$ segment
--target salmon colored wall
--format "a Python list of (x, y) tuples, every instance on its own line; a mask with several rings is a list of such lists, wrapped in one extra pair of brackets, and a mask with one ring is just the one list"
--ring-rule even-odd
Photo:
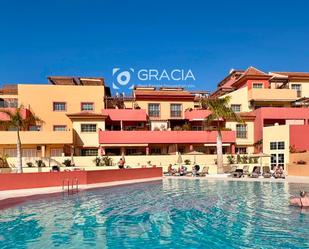
[(21, 173), (14, 173), (0, 174), (0, 191), (3, 190), (25, 189), (36, 188), (49, 187), (62, 186), (64, 179), (68, 179), (71, 181), (77, 177), (79, 184), (87, 184), (108, 182), (147, 178), (158, 177), (162, 177), (162, 168), (158, 167), (159, 168), (150, 168), (128, 169), (118, 170), (120, 169), (108, 170), (84, 171), (58, 172), (27, 173), (19, 174)]
[(309, 125), (291, 125), (290, 128), (290, 145), (295, 147), (298, 150), (305, 150), (309, 151), (309, 136), (308, 138), (309, 130)]
[(268, 80), (261, 80), (255, 79), (257, 80), (247, 80), (246, 86), (247, 84), (248, 90), (249, 90), (253, 88), (253, 83), (263, 83), (263, 88), (266, 89), (264, 88), (269, 88), (270, 85)]
[(8, 190), (21, 189), (38, 188), (47, 187), (62, 186), (63, 180), (66, 179), (72, 179), (77, 178), (80, 184), (86, 184), (86, 176), (85, 171), (77, 171), (75, 172), (53, 172), (31, 173), (22, 173), (24, 174), (16, 173), (0, 174), (0, 190)]
[(125, 169), (121, 170), (117, 169), (100, 171), (87, 171), (87, 184), (99, 183), (103, 182), (122, 181), (135, 179), (139, 179), (157, 177), (161, 177), (162, 175), (162, 169), (161, 167), (159, 168), (151, 168), (129, 169)]
[(285, 108), (267, 107), (263, 107), (265, 108), (260, 108), (254, 111), (254, 113), (256, 116), (254, 123), (254, 138), (255, 142), (262, 138), (263, 136), (263, 132), (264, 120), (267, 119), (286, 119), (284, 120), (292, 119), (305, 120), (305, 125), (308, 121), (309, 113), (309, 108)]
[(291, 176), (309, 176), (309, 165), (297, 165), (293, 164), (295, 165), (288, 165), (288, 175)]

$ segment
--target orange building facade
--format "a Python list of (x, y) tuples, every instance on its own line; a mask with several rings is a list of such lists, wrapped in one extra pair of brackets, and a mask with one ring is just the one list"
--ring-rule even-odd
[[(217, 123), (205, 124), (205, 119), (211, 114), (209, 110), (203, 108), (201, 102), (204, 98), (219, 98), (230, 96), (230, 106), (243, 120), (242, 124), (221, 119), (223, 151), (224, 155), (237, 154), (253, 154), (263, 152), (270, 155), (269, 164), (274, 165), (289, 163), (289, 148), (294, 146), (299, 149), (308, 150), (308, 143), (302, 142), (299, 133), (308, 128), (309, 111), (309, 73), (270, 72), (266, 73), (251, 67), (246, 70), (232, 70), (218, 85), (217, 89), (209, 95), (207, 91), (191, 92), (181, 88), (135, 87), (130, 97), (111, 96), (110, 91), (102, 78), (72, 77), (49, 77), (49, 84), (32, 85), (24, 84), (5, 86), (0, 90), (0, 108), (14, 111), (17, 106), (23, 105), (23, 116), (34, 114), (44, 121), (39, 124), (34, 124), (21, 131), (22, 152), (24, 157), (46, 158), (71, 156), (98, 156), (105, 155), (148, 156), (152, 155), (161, 156), (179, 154), (216, 155)], [(0, 128), (0, 155), (16, 156), (16, 131), (9, 129)], [(6, 120), (5, 115), (0, 113), (0, 120)], [(280, 133), (275, 131), (280, 126)], [(283, 125), (290, 128), (282, 129)], [(296, 124), (298, 128), (293, 128)]]

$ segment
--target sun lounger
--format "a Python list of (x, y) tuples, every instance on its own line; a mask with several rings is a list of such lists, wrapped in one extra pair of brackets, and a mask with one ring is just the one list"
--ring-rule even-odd
[(229, 172), (229, 173), (233, 173), (232, 174), (237, 170), (237, 166), (232, 166)]
[(209, 174), (209, 167), (208, 166), (204, 166), (202, 170), (199, 175), (200, 176), (207, 176), (205, 175)]
[(264, 178), (270, 178), (272, 174), (271, 174), (269, 166), (263, 166), (263, 174), (262, 174)]
[(247, 165), (246, 164), (243, 168), (243, 176), (248, 176), (249, 174), (249, 166)]
[(261, 172), (259, 171), (261, 171), (261, 167), (259, 166), (254, 166), (253, 170), (250, 176), (252, 178), (258, 178), (260, 176)]
[(243, 176), (243, 169), (236, 169), (235, 172), (232, 173), (232, 177), (235, 178), (239, 178)]

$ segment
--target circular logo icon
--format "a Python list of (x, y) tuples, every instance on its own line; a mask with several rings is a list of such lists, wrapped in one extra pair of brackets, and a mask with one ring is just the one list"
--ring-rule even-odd
[[(113, 87), (113, 89), (118, 89), (123, 88), (129, 84), (131, 79), (131, 75), (134, 71), (133, 67), (128, 70), (120, 70), (120, 68), (113, 68), (112, 74), (114, 79), (112, 83)], [(131, 85), (127, 87), (130, 89), (134, 88), (133, 87), (133, 85)]]

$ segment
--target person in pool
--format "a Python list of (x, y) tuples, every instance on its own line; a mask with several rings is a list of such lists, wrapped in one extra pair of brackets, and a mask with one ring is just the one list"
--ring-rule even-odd
[(303, 191), (300, 191), (300, 197), (295, 197), (291, 198), (289, 202), (290, 202), (291, 205), (298, 206), (302, 208), (305, 207), (309, 207), (309, 198), (307, 192)]
[(119, 160), (118, 165), (119, 169), (124, 169), (125, 161), (123, 158), (119, 158), (121, 159)]

